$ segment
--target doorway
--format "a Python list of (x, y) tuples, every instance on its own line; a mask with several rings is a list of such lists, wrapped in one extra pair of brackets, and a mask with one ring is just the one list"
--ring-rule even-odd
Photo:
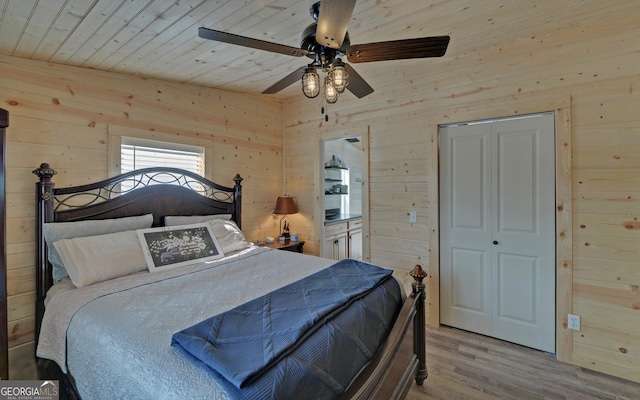
[(321, 172), (321, 208), (324, 214), (322, 232), (321, 249), (320, 254), (324, 257), (338, 260), (343, 258), (368, 259), (368, 254), (365, 250), (366, 245), (363, 240), (368, 222), (368, 217), (363, 211), (367, 210), (368, 148), (368, 135), (354, 135), (345, 137), (321, 140), (320, 144), (322, 164), (320, 168)]
[(441, 323), (550, 352), (555, 352), (555, 136), (553, 112), (520, 117), (442, 126), (439, 130), (440, 142), (440, 280)]

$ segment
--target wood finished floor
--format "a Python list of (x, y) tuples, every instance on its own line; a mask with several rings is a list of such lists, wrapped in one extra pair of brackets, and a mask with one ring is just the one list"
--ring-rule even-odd
[(458, 400), (515, 399), (520, 400), (561, 399), (597, 399), (636, 400), (640, 399), (640, 384), (559, 362), (554, 355), (491, 338), (447, 327), (427, 328), (427, 364), (429, 375), (423, 386), (413, 385), (406, 400)]

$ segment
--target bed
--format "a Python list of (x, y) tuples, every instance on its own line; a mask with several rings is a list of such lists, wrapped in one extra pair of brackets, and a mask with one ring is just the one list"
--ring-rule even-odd
[[(369, 279), (364, 273), (379, 273), (380, 268), (349, 260), (333, 265), (334, 261), (313, 256), (259, 247), (245, 240), (241, 232), (242, 178), (236, 174), (233, 186), (219, 185), (190, 172), (171, 168), (149, 168), (131, 172), (95, 183), (56, 189), (53, 180), (56, 171), (45, 163), (32, 172), (40, 178), (36, 185), (36, 269), (36, 333), (38, 371), (40, 379), (58, 379), (62, 398), (208, 398), (213, 399), (246, 398), (250, 386), (270, 387), (272, 399), (293, 397), (360, 399), (400, 399), (405, 397), (413, 381), (421, 385), (426, 378), (425, 343), (424, 272), (419, 265), (410, 273), (414, 279), (410, 292), (401, 298), (393, 311), (385, 310), (392, 283), (384, 278), (369, 291), (358, 293), (355, 300), (345, 301), (341, 309), (321, 318), (320, 327), (301, 332), (291, 349), (272, 358), (265, 369), (247, 378), (237, 387), (229, 384), (223, 372), (212, 371), (206, 358), (195, 359), (178, 344), (181, 334), (212, 319), (231, 321), (229, 313), (251, 304), (273, 300), (276, 292), (293, 293), (289, 288), (304, 282), (318, 282), (318, 274), (325, 274), (335, 281), (336, 271), (345, 271), (359, 279)], [(163, 226), (192, 227), (193, 223), (207, 225), (215, 238), (216, 249), (225, 256), (151, 273), (141, 269), (123, 249), (135, 243), (132, 233), (168, 229)], [(388, 314), (386, 322), (365, 322), (361, 330), (377, 338), (368, 339), (375, 350), (360, 364), (354, 363), (366, 349), (352, 350), (343, 340), (321, 350), (305, 350), (312, 343), (324, 343), (337, 329), (324, 327), (328, 320), (353, 319), (348, 314), (364, 315), (364, 311), (349, 311), (367, 299), (380, 306), (362, 306), (374, 314)], [(346, 382), (326, 384), (336, 395), (327, 395), (307, 383), (318, 378), (290, 379), (287, 367), (300, 364), (298, 352), (324, 357), (341, 366), (338, 355), (351, 352), (349, 373), (339, 370), (338, 377)], [(248, 363), (257, 358), (248, 344), (237, 362)], [(58, 250), (64, 261), (61, 274), (60, 260), (51, 258), (51, 248)], [(77, 258), (70, 258), (68, 248), (85, 248)], [(231, 358), (240, 350), (232, 347)], [(243, 372), (245, 364), (233, 367)]]

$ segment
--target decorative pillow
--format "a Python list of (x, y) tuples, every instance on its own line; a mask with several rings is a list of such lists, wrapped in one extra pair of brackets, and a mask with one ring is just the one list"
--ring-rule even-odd
[(151, 227), (153, 220), (153, 214), (148, 214), (141, 216), (129, 217), (113, 219), (95, 220), (91, 220), (72, 222), (61, 222), (45, 223), (43, 227), (43, 232), (48, 248), (48, 258), (53, 267), (52, 275), (55, 284), (68, 275), (65, 269), (62, 261), (53, 243), (60, 240), (86, 236), (90, 236)]
[(81, 287), (146, 270), (147, 266), (143, 252), (135, 230), (132, 230), (101, 235), (80, 237), (65, 239), (54, 242), (53, 246), (57, 251), (72, 282), (77, 287)]
[(209, 221), (213, 219), (219, 219), (230, 220), (232, 216), (231, 214), (216, 214), (214, 215), (204, 215), (182, 216), (165, 216), (165, 226), (187, 225), (205, 222)]
[(252, 245), (245, 238), (243, 234), (238, 227), (233, 221), (217, 219), (209, 220), (209, 225), (211, 226), (220, 246), (222, 251), (226, 254), (246, 248)]
[(212, 227), (206, 222), (196, 224), (154, 228), (137, 230), (137, 236), (140, 242), (149, 272), (153, 272), (217, 259), (224, 257), (224, 253), (215, 236)]

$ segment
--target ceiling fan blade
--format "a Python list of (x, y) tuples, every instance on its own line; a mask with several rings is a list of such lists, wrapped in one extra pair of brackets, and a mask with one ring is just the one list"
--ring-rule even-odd
[(230, 33), (200, 27), (198, 31), (198, 36), (201, 38), (232, 44), (267, 51), (298, 57), (306, 55), (308, 51), (302, 49), (256, 39), (246, 37)]
[(345, 88), (353, 93), (356, 97), (361, 98), (370, 94), (373, 93), (374, 89), (348, 64), (345, 64), (345, 68), (349, 75), (349, 83)]
[(340, 49), (347, 32), (348, 25), (351, 19), (355, 6), (356, 0), (322, 0), (321, 2), (316, 31), (316, 41), (323, 46), (335, 49)]
[(429, 37), (381, 42), (353, 45), (349, 47), (346, 53), (348, 61), (352, 63), (405, 59), (435, 57), (441, 57), (446, 53), (447, 47), (450, 40), (450, 36), (436, 36)]
[(300, 82), (307, 66), (303, 66), (296, 70), (261, 92), (263, 94), (274, 94), (284, 89), (297, 81)]

